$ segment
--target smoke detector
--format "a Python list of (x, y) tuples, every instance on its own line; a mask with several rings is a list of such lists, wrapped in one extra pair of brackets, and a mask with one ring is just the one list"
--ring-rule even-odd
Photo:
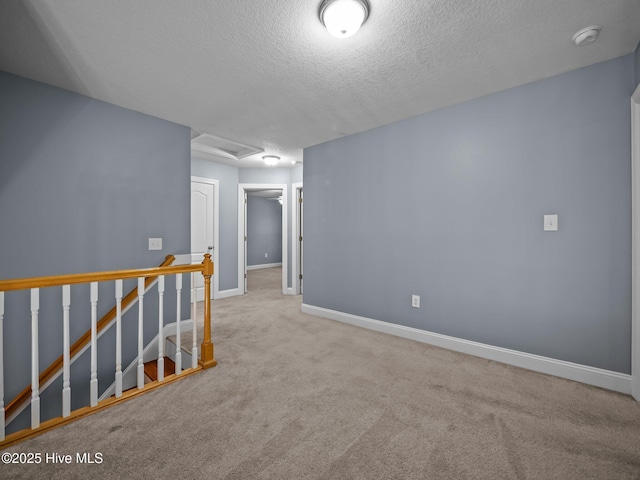
[(582, 29), (573, 35), (573, 42), (578, 46), (589, 44), (594, 42), (597, 38), (602, 28), (601, 26), (592, 26)]

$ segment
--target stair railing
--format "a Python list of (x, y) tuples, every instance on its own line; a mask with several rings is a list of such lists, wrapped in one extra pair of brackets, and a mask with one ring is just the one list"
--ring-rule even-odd
[[(12, 400), (6, 404), (5, 415), (5, 426), (13, 420), (29, 405), (31, 397), (31, 385), (29, 384)], [(39, 375), (40, 394), (62, 374), (65, 356), (64, 352), (46, 368)], [(91, 340), (91, 329), (89, 329), (72, 344), (69, 350), (67, 361), (69, 366), (89, 348)], [(97, 322), (96, 329), (98, 338), (112, 326), (116, 323), (117, 309), (117, 304)], [(120, 315), (122, 315), (138, 302), (137, 286), (130, 291), (126, 296), (122, 297), (122, 292), (118, 292), (118, 284), (116, 284), (116, 299), (121, 298)], [(70, 299), (67, 295), (67, 290), (63, 288), (63, 313), (67, 315), (70, 308)], [(175, 260), (174, 255), (167, 255), (165, 259), (158, 267), (170, 266)], [(145, 289), (149, 288), (157, 281), (158, 277), (154, 276), (145, 278)], [(65, 330), (64, 338), (67, 339), (68, 335)], [(67, 351), (66, 345), (62, 352)], [(119, 331), (116, 336), (120, 336)]]
[[(163, 265), (154, 268), (123, 270), (8, 280), (0, 281), (0, 448), (64, 424), (75, 419), (170, 382), (197, 371), (215, 366), (214, 346), (211, 340), (211, 294), (211, 279), (214, 267), (210, 254), (205, 254), (203, 263), (173, 266)], [(144, 385), (143, 345), (144, 293), (156, 277), (159, 290), (159, 339), (162, 339), (164, 283), (165, 275), (176, 275), (177, 315), (176, 320), (179, 332), (182, 279), (183, 273), (201, 273), (204, 278), (204, 334), (200, 349), (199, 363), (193, 362), (189, 370), (176, 369), (176, 374), (165, 377), (149, 384)], [(6, 410), (4, 404), (4, 352), (3, 326), (5, 310), (5, 291), (30, 290), (31, 330), (31, 384), (26, 391), (30, 393), (31, 415), (31, 428), (5, 435)], [(40, 419), (40, 396), (42, 383), (51, 383), (59, 368), (52, 366), (39, 373), (38, 326), (40, 288), (62, 287), (63, 353), (61, 357), (63, 381), (62, 394), (62, 415), (44, 422)], [(83, 349), (79, 342), (90, 342), (91, 359), (90, 378), (90, 405), (71, 411), (70, 366), (72, 356), (69, 337), (70, 284), (90, 283), (91, 325), (87, 340), (84, 336), (72, 345), (79, 351)], [(115, 396), (98, 401), (97, 354), (97, 341), (99, 329), (97, 320), (98, 282), (115, 281), (115, 292), (116, 306), (113, 310), (116, 325)], [(138, 301), (138, 316), (137, 389), (126, 392), (122, 392), (121, 321), (124, 307), (132, 305), (133, 297)], [(123, 301), (122, 292), (122, 280), (138, 278), (138, 286)], [(195, 337), (195, 302), (192, 321), (194, 341), (192, 352), (196, 354)], [(102, 320), (102, 330), (112, 323), (106, 318), (113, 312), (109, 312)], [(24, 390), (11, 404), (19, 404), (17, 398), (23, 396)], [(157, 366), (161, 367), (162, 361), (159, 357)]]

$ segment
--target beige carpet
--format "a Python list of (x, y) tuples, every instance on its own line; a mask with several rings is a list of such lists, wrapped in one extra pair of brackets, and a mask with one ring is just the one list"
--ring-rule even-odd
[(219, 366), (14, 447), (7, 451), (70, 454), (100, 452), (104, 459), (100, 465), (70, 465), (0, 465), (0, 478), (51, 479), (65, 478), (288, 479), (640, 479), (640, 406), (631, 397), (299, 313), (301, 298), (281, 296), (277, 269), (250, 271), (248, 295), (213, 302), (213, 332)]

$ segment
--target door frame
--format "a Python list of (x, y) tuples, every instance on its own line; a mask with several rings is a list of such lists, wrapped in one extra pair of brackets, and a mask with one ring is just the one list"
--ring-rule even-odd
[(203, 177), (195, 176), (191, 176), (191, 182), (204, 183), (213, 185), (214, 197), (213, 216), (213, 246), (214, 246), (212, 258), (214, 265), (214, 272), (212, 278), (212, 293), (213, 299), (219, 299), (219, 180)]
[(640, 402), (640, 85), (638, 85), (631, 98), (631, 137), (632, 143), (631, 147), (632, 159), (631, 165), (632, 215), (632, 320), (631, 331), (632, 335), (631, 348), (631, 395)]
[(248, 192), (258, 190), (282, 190), (282, 205), (282, 294), (287, 295), (288, 279), (288, 213), (289, 209), (288, 194), (288, 184), (261, 184), (239, 183), (238, 188), (238, 288), (240, 294), (246, 294), (245, 281), (246, 268), (245, 249), (245, 240), (244, 240), (246, 224), (245, 205), (245, 197)]
[(291, 185), (291, 198), (293, 203), (295, 204), (292, 208), (291, 243), (291, 248), (292, 252), (291, 257), (292, 286), (293, 294), (298, 296), (301, 292), (300, 272), (301, 266), (299, 261), (298, 263), (298, 258), (300, 258), (300, 242), (297, 240), (300, 233), (300, 227), (299, 222), (301, 205), (299, 199), (301, 198), (299, 191), (303, 189), (303, 182), (298, 182)]

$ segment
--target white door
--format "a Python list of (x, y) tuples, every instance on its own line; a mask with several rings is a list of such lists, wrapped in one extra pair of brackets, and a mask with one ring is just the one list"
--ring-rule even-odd
[(298, 260), (299, 282), (299, 287), (300, 294), (303, 294), (303, 227), (303, 209), (304, 205), (303, 200), (303, 190), (301, 187), (298, 191), (298, 233), (299, 231), (298, 239), (299, 243), (298, 250)]
[[(192, 263), (201, 263), (206, 252), (213, 256), (214, 250), (214, 185), (192, 181), (191, 184), (191, 259)], [(196, 297), (197, 301), (204, 301), (204, 280), (201, 274), (195, 275)], [(213, 298), (214, 289), (212, 285), (211, 292), (211, 298)]]
[(244, 195), (244, 293), (247, 293), (247, 193), (245, 190)]

